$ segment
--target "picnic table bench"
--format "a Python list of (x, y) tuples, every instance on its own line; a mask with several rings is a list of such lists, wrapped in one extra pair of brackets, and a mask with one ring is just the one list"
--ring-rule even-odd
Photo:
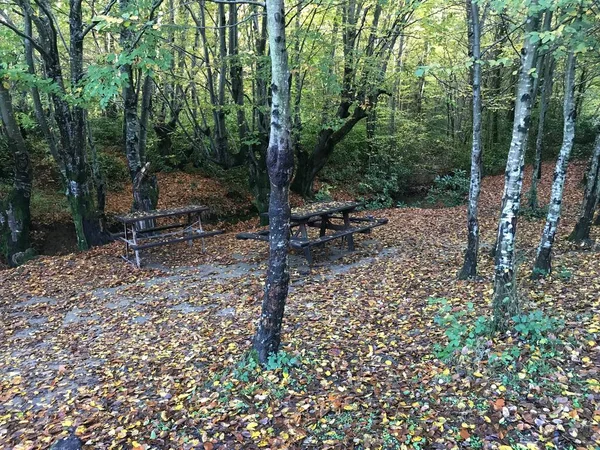
[[(223, 230), (204, 231), (201, 220), (201, 215), (210, 209), (202, 205), (190, 205), (184, 207), (135, 212), (115, 217), (120, 222), (124, 224), (124, 235), (119, 238), (125, 243), (125, 252), (122, 256), (123, 259), (139, 268), (141, 264), (140, 250), (186, 241), (191, 245), (192, 241), (196, 239), (202, 239), (202, 250), (205, 251), (204, 238), (215, 235), (222, 234)], [(174, 222), (156, 226), (157, 219), (172, 218)], [(136, 260), (132, 260), (130, 254), (134, 256)], [(181, 223), (181, 218), (187, 219)]]
[[(311, 204), (303, 207), (292, 209), (290, 217), (290, 227), (291, 231), (290, 242), (290, 247), (303, 251), (308, 263), (312, 265), (311, 247), (322, 245), (329, 241), (340, 238), (347, 241), (349, 250), (354, 251), (353, 233), (368, 233), (374, 228), (385, 224), (389, 221), (385, 218), (363, 217), (354, 217), (350, 215), (363, 203), (353, 202), (325, 202)], [(250, 240), (269, 241), (269, 230), (265, 229), (254, 232), (237, 233), (236, 238), (244, 240)], [(308, 227), (319, 229), (319, 237), (311, 239), (308, 234)], [(328, 234), (328, 229), (334, 232)]]

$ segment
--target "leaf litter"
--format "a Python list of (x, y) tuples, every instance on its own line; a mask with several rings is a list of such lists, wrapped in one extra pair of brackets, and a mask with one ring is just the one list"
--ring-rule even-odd
[[(481, 244), (478, 281), (457, 281), (466, 235), (464, 207), (437, 209), (390, 209), (376, 213), (389, 219), (389, 224), (357, 239), (357, 252), (341, 252), (336, 243), (316, 252), (316, 264), (309, 272), (298, 254), (291, 255), (291, 283), (284, 321), (281, 355), (261, 371), (248, 353), (261, 302), (267, 254), (265, 243), (235, 240), (235, 232), (257, 226), (256, 219), (229, 226), (227, 234), (207, 241), (207, 252), (202, 254), (197, 246), (177, 245), (148, 252), (146, 269), (134, 270), (118, 258), (122, 248), (116, 243), (83, 253), (57, 257), (41, 257), (19, 268), (0, 272), (2, 328), (0, 334), (0, 448), (42, 449), (74, 430), (89, 448), (175, 449), (264, 448), (376, 448), (595, 449), (600, 445), (600, 305), (598, 284), (600, 267), (596, 251), (582, 251), (565, 240), (578, 215), (584, 164), (577, 161), (570, 167), (563, 218), (555, 246), (553, 275), (543, 281), (529, 281), (529, 274), (544, 221), (520, 218), (518, 234), (518, 286), (524, 314), (539, 310), (557, 326), (546, 332), (544, 345), (515, 333), (455, 349), (449, 359), (439, 356), (453, 338), (448, 332), (489, 313), (494, 262), (487, 252), (493, 244), (503, 180), (501, 176), (484, 179), (480, 211)], [(539, 198), (549, 198), (552, 166), (545, 165)], [(457, 318), (454, 327), (438, 319), (443, 315)]]

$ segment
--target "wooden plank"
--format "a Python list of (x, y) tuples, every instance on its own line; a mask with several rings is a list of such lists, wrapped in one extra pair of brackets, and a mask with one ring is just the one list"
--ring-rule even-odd
[(133, 223), (153, 219), (182, 215), (198, 213), (204, 212), (209, 210), (208, 206), (200, 205), (188, 205), (190, 206), (168, 209), (162, 209), (145, 212), (136, 212), (124, 215), (117, 216), (114, 218), (123, 223)]
[(381, 224), (374, 223), (366, 226), (360, 227), (354, 227), (339, 231), (333, 234), (323, 236), (316, 239), (312, 240), (305, 238), (294, 238), (290, 240), (290, 244), (292, 247), (301, 249), (310, 246), (314, 246), (322, 244), (331, 240), (354, 234), (355, 233), (362, 233), (366, 232), (375, 227)]
[(235, 238), (242, 240), (255, 240), (264, 241), (268, 242), (269, 238), (268, 234), (268, 230), (266, 234), (246, 232), (237, 234)]
[(131, 248), (135, 250), (139, 250), (161, 246), (176, 243), (202, 238), (215, 235), (221, 234), (224, 232), (221, 230), (214, 230), (216, 231), (205, 232), (174, 239), (163, 241), (153, 242), (142, 244), (130, 245)]
[(346, 203), (334, 202), (324, 203), (322, 205), (314, 204), (314, 208), (299, 208), (291, 211), (290, 219), (294, 221), (304, 221), (316, 216), (328, 215), (333, 213), (347, 211), (349, 212), (364, 204), (359, 202), (348, 202)]

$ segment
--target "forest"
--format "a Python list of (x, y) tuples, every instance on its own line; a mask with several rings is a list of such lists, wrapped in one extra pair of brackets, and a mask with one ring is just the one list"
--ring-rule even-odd
[[(594, 0), (155, 0), (0, 0), (0, 368), (0, 449), (130, 448), (134, 449), (201, 448), (596, 449), (600, 444), (600, 315), (598, 243), (600, 198), (600, 3)], [(173, 223), (177, 215), (188, 217), (185, 225)]]

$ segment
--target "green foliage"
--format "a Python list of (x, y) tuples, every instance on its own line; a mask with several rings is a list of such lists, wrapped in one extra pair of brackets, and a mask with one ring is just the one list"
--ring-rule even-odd
[(445, 299), (429, 298), (429, 304), (440, 305), (438, 313), (434, 318), (434, 322), (446, 330), (444, 332), (449, 342), (443, 347), (439, 344), (435, 344), (434, 348), (438, 357), (443, 360), (447, 360), (453, 357), (464, 348), (474, 349), (479, 347), (482, 343), (482, 339), (490, 334), (491, 330), (490, 322), (484, 317), (480, 316), (473, 322), (468, 322), (468, 316), (474, 314), (474, 305), (470, 302), (465, 305), (465, 308), (459, 311), (454, 311), (451, 304)]
[(124, 151), (123, 144), (123, 118), (121, 114), (116, 117), (110, 117), (102, 116), (90, 120), (90, 124), (95, 144), (99, 147), (118, 147)]
[(323, 183), (320, 187), (320, 189), (316, 192), (315, 196), (315, 200), (318, 201), (328, 201), (332, 200), (331, 194), (331, 190), (332, 186), (326, 183)]
[(467, 174), (464, 170), (458, 170), (451, 174), (436, 177), (432, 186), (427, 195), (426, 201), (431, 204), (442, 204), (449, 207), (457, 206), (465, 203), (469, 190), (470, 180)]
[[(445, 361), (450, 361), (465, 355), (475, 354), (477, 359), (483, 359), (487, 356), (491, 362), (499, 360), (505, 363), (512, 361), (520, 355), (521, 351), (518, 347), (509, 347), (506, 351), (499, 354), (490, 353), (489, 348), (490, 339), (493, 333), (492, 322), (486, 316), (475, 316), (475, 309), (473, 303), (468, 303), (458, 311), (445, 299), (429, 298), (429, 304), (439, 305), (438, 313), (434, 316), (434, 322), (442, 328), (447, 339), (446, 345), (435, 344), (434, 347), (437, 357)], [(564, 321), (546, 315), (540, 310), (536, 310), (526, 314), (520, 314), (512, 317), (512, 330), (517, 340), (534, 347), (542, 347), (550, 349), (560, 343), (555, 335), (564, 325)]]
[(403, 165), (401, 160), (395, 159), (390, 154), (380, 154), (368, 167), (364, 177), (364, 181), (359, 184), (359, 193), (363, 195), (362, 200), (366, 202), (366, 207), (370, 209), (388, 208), (393, 206), (406, 191), (406, 187), (410, 174), (407, 168)]
[(554, 336), (564, 325), (564, 321), (551, 317), (547, 316), (540, 310), (536, 310), (526, 314), (517, 315), (513, 317), (514, 324), (514, 328), (521, 340), (534, 344), (543, 345), (556, 340)]
[(12, 154), (9, 149), (8, 143), (4, 136), (0, 136), (0, 181), (4, 181), (8, 182), (12, 179), (13, 173), (13, 168), (14, 162)]
[(110, 152), (98, 152), (98, 163), (100, 168), (100, 172), (109, 189), (115, 190), (122, 189), (123, 185), (129, 181), (129, 172), (126, 164), (123, 159)]
[[(519, 211), (519, 215), (523, 217), (525, 220), (533, 222), (546, 218), (548, 211), (548, 205), (532, 209), (528, 206), (522, 207)], [(525, 205), (529, 205), (528, 198), (528, 193), (525, 197)]]

